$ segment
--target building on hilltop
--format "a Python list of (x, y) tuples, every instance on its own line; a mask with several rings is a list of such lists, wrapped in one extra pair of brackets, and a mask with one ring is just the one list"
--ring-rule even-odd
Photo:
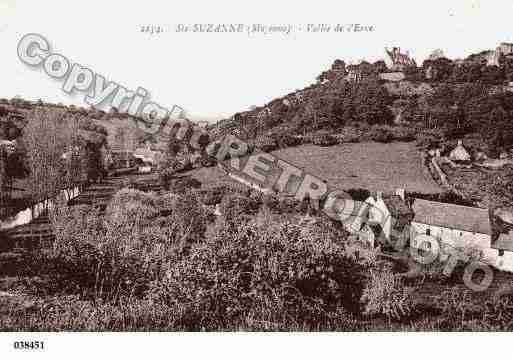
[(500, 58), (503, 56), (507, 56), (513, 54), (513, 44), (509, 43), (503, 42), (494, 50), (488, 52), (486, 56), (487, 64), (489, 66), (500, 66)]
[(405, 54), (401, 52), (399, 47), (394, 47), (390, 50), (386, 48), (385, 49), (389, 59), (387, 66), (390, 70), (395, 71), (403, 71), (409, 67), (417, 67), (416, 62), (410, 57), (409, 52)]

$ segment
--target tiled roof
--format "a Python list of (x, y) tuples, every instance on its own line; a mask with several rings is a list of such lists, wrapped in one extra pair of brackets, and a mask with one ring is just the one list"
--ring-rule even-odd
[(463, 206), (438, 202), (434, 202), (420, 199), (415, 199), (412, 208), (415, 215), (412, 221), (415, 222), (442, 227), (456, 229), (464, 231), (492, 235), (489, 214), (488, 210), (472, 207)]

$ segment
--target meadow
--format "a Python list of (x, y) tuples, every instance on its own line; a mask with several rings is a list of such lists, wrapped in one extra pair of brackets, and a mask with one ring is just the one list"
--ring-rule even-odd
[[(403, 188), (408, 191), (430, 194), (442, 193), (443, 189), (434, 181), (424, 166), (419, 152), (413, 142), (397, 142), (389, 143), (363, 142), (361, 143), (345, 143), (328, 147), (323, 147), (310, 144), (281, 149), (271, 152), (274, 156), (290, 163), (306, 172), (314, 175), (326, 181), (331, 188), (343, 189), (362, 188), (375, 191), (394, 192), (396, 188)], [(198, 168), (187, 173), (205, 184), (218, 184), (230, 182), (234, 182), (216, 167)]]

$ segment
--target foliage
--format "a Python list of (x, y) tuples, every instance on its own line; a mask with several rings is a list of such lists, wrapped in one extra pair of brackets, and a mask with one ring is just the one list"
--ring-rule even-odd
[(221, 212), (226, 220), (229, 222), (233, 222), (238, 221), (249, 216), (256, 214), (258, 210), (260, 205), (258, 201), (249, 197), (238, 194), (230, 194), (225, 196), (224, 196), (220, 204)]
[(412, 314), (415, 308), (415, 304), (411, 296), (412, 288), (405, 287), (401, 282), (400, 278), (387, 269), (380, 271), (373, 271), (370, 280), (364, 290), (361, 300), (365, 305), (365, 309), (364, 313), (368, 315), (382, 315), (389, 319), (399, 320)]
[(69, 120), (62, 115), (58, 115), (47, 111), (35, 110), (29, 116), (29, 121), (23, 130), (23, 141), (26, 147), (27, 155), (27, 162), (30, 173), (29, 178), (29, 184), (31, 196), (35, 200), (51, 197), (56, 194), (62, 182), (61, 174), (63, 169), (62, 155), (67, 149), (75, 144), (76, 128), (76, 121)]
[(332, 146), (338, 144), (338, 141), (336, 137), (332, 135), (325, 133), (324, 134), (320, 134), (316, 136), (314, 136), (313, 140), (313, 144), (324, 147)]
[(169, 168), (165, 167), (167, 168), (162, 168), (159, 172), (159, 181), (160, 183), (164, 188), (169, 190), (170, 188), (173, 177), (176, 171), (172, 168)]
[(154, 302), (175, 308), (181, 325), (190, 330), (213, 330), (221, 328), (260, 327), (258, 323), (271, 322), (282, 328), (292, 327), (301, 328), (328, 328), (337, 322), (347, 323), (349, 316), (346, 311), (357, 311), (359, 295), (363, 287), (365, 266), (345, 255), (342, 243), (337, 244), (331, 235), (316, 228), (305, 228), (286, 223), (275, 222), (269, 219), (260, 224), (254, 223), (241, 224), (232, 231), (226, 231), (222, 222), (218, 222), (216, 227), (203, 242), (198, 243), (191, 248), (190, 256), (172, 265), (163, 281), (154, 284), (150, 296)]
[(278, 149), (278, 145), (276, 141), (276, 140), (269, 136), (259, 136), (254, 140), (253, 145), (260, 150), (264, 152), (270, 152), (275, 150)]

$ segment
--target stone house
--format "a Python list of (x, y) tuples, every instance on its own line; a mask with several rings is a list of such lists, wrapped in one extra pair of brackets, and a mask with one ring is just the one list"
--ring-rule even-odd
[(483, 253), (483, 258), (493, 262), (495, 254), (491, 249), (492, 237), (492, 232), (489, 211), (485, 209), (431, 201), (420, 199), (414, 199), (412, 206), (414, 217), (411, 222), (410, 233), (410, 244), (414, 247), (419, 246), (416, 236), (423, 235), (431, 236), (438, 239), (440, 243), (454, 248), (463, 249), (467, 252), (474, 250)]

